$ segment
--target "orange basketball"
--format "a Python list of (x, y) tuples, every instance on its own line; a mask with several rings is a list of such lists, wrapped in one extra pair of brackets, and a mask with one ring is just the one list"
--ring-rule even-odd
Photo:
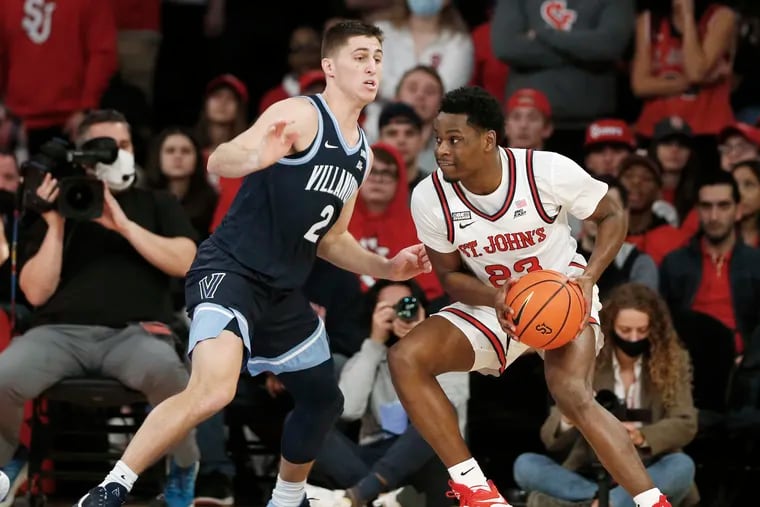
[(506, 304), (514, 310), (513, 321), (516, 329), (515, 336), (518, 340), (533, 348), (547, 350), (561, 347), (576, 337), (586, 312), (586, 304), (581, 289), (577, 284), (569, 282), (566, 275), (550, 270), (537, 270), (524, 275), (507, 291)]

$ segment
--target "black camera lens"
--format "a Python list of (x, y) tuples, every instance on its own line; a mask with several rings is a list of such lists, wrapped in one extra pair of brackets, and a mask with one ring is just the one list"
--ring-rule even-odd
[(398, 318), (407, 322), (412, 322), (417, 320), (419, 307), (419, 303), (416, 297), (408, 296), (400, 299), (394, 307), (395, 313)]
[(65, 197), (64, 195), (67, 204), (73, 209), (81, 211), (88, 208), (94, 200), (95, 196), (90, 186), (82, 185), (71, 186)]

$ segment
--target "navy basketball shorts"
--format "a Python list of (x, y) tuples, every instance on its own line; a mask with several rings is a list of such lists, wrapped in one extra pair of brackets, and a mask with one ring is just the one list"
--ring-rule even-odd
[(231, 331), (242, 339), (245, 350), (241, 371), (246, 371), (253, 376), (267, 371), (276, 374), (303, 370), (319, 365), (331, 357), (328, 339), (323, 322), (316, 314), (300, 289), (279, 289), (269, 286), (261, 281), (235, 273), (212, 270), (198, 270), (189, 272), (186, 278), (185, 293), (188, 314), (191, 320), (188, 355), (192, 355), (195, 346), (202, 341), (216, 338), (225, 330)]

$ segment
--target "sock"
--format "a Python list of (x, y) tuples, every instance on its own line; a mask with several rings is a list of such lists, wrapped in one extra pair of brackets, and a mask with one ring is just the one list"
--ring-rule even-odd
[(488, 489), (487, 480), (474, 457), (453, 466), (448, 469), (450, 476), (455, 483), (462, 484), (470, 488), (480, 487)]
[(665, 504), (660, 504), (660, 498), (664, 496), (658, 488), (653, 488), (651, 489), (640, 493), (633, 498), (634, 503), (638, 507), (666, 507)]
[(101, 487), (114, 482), (119, 484), (126, 488), (127, 492), (131, 491), (134, 484), (138, 477), (138, 475), (129, 468), (123, 461), (119, 460), (111, 471), (109, 472), (104, 481), (99, 484)]
[(304, 500), (305, 492), (305, 487), (306, 481), (296, 482), (290, 482), (283, 480), (278, 473), (275, 487), (272, 493), (270, 504), (276, 507), (299, 507)]
[(380, 480), (374, 473), (371, 473), (361, 480), (354, 488), (358, 496), (362, 501), (367, 502), (373, 500), (382, 492), (384, 488), (383, 484)]

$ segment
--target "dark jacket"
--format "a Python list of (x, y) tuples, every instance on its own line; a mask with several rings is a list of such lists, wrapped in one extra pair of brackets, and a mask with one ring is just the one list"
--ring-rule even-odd
[[(738, 240), (729, 260), (730, 283), (732, 299), (737, 328), (745, 344), (749, 344), (753, 333), (760, 322), (760, 249), (750, 247)], [(672, 252), (665, 257), (660, 268), (660, 291), (673, 314), (690, 310), (701, 282), (702, 266), (702, 255), (701, 236), (698, 235), (686, 246)]]

